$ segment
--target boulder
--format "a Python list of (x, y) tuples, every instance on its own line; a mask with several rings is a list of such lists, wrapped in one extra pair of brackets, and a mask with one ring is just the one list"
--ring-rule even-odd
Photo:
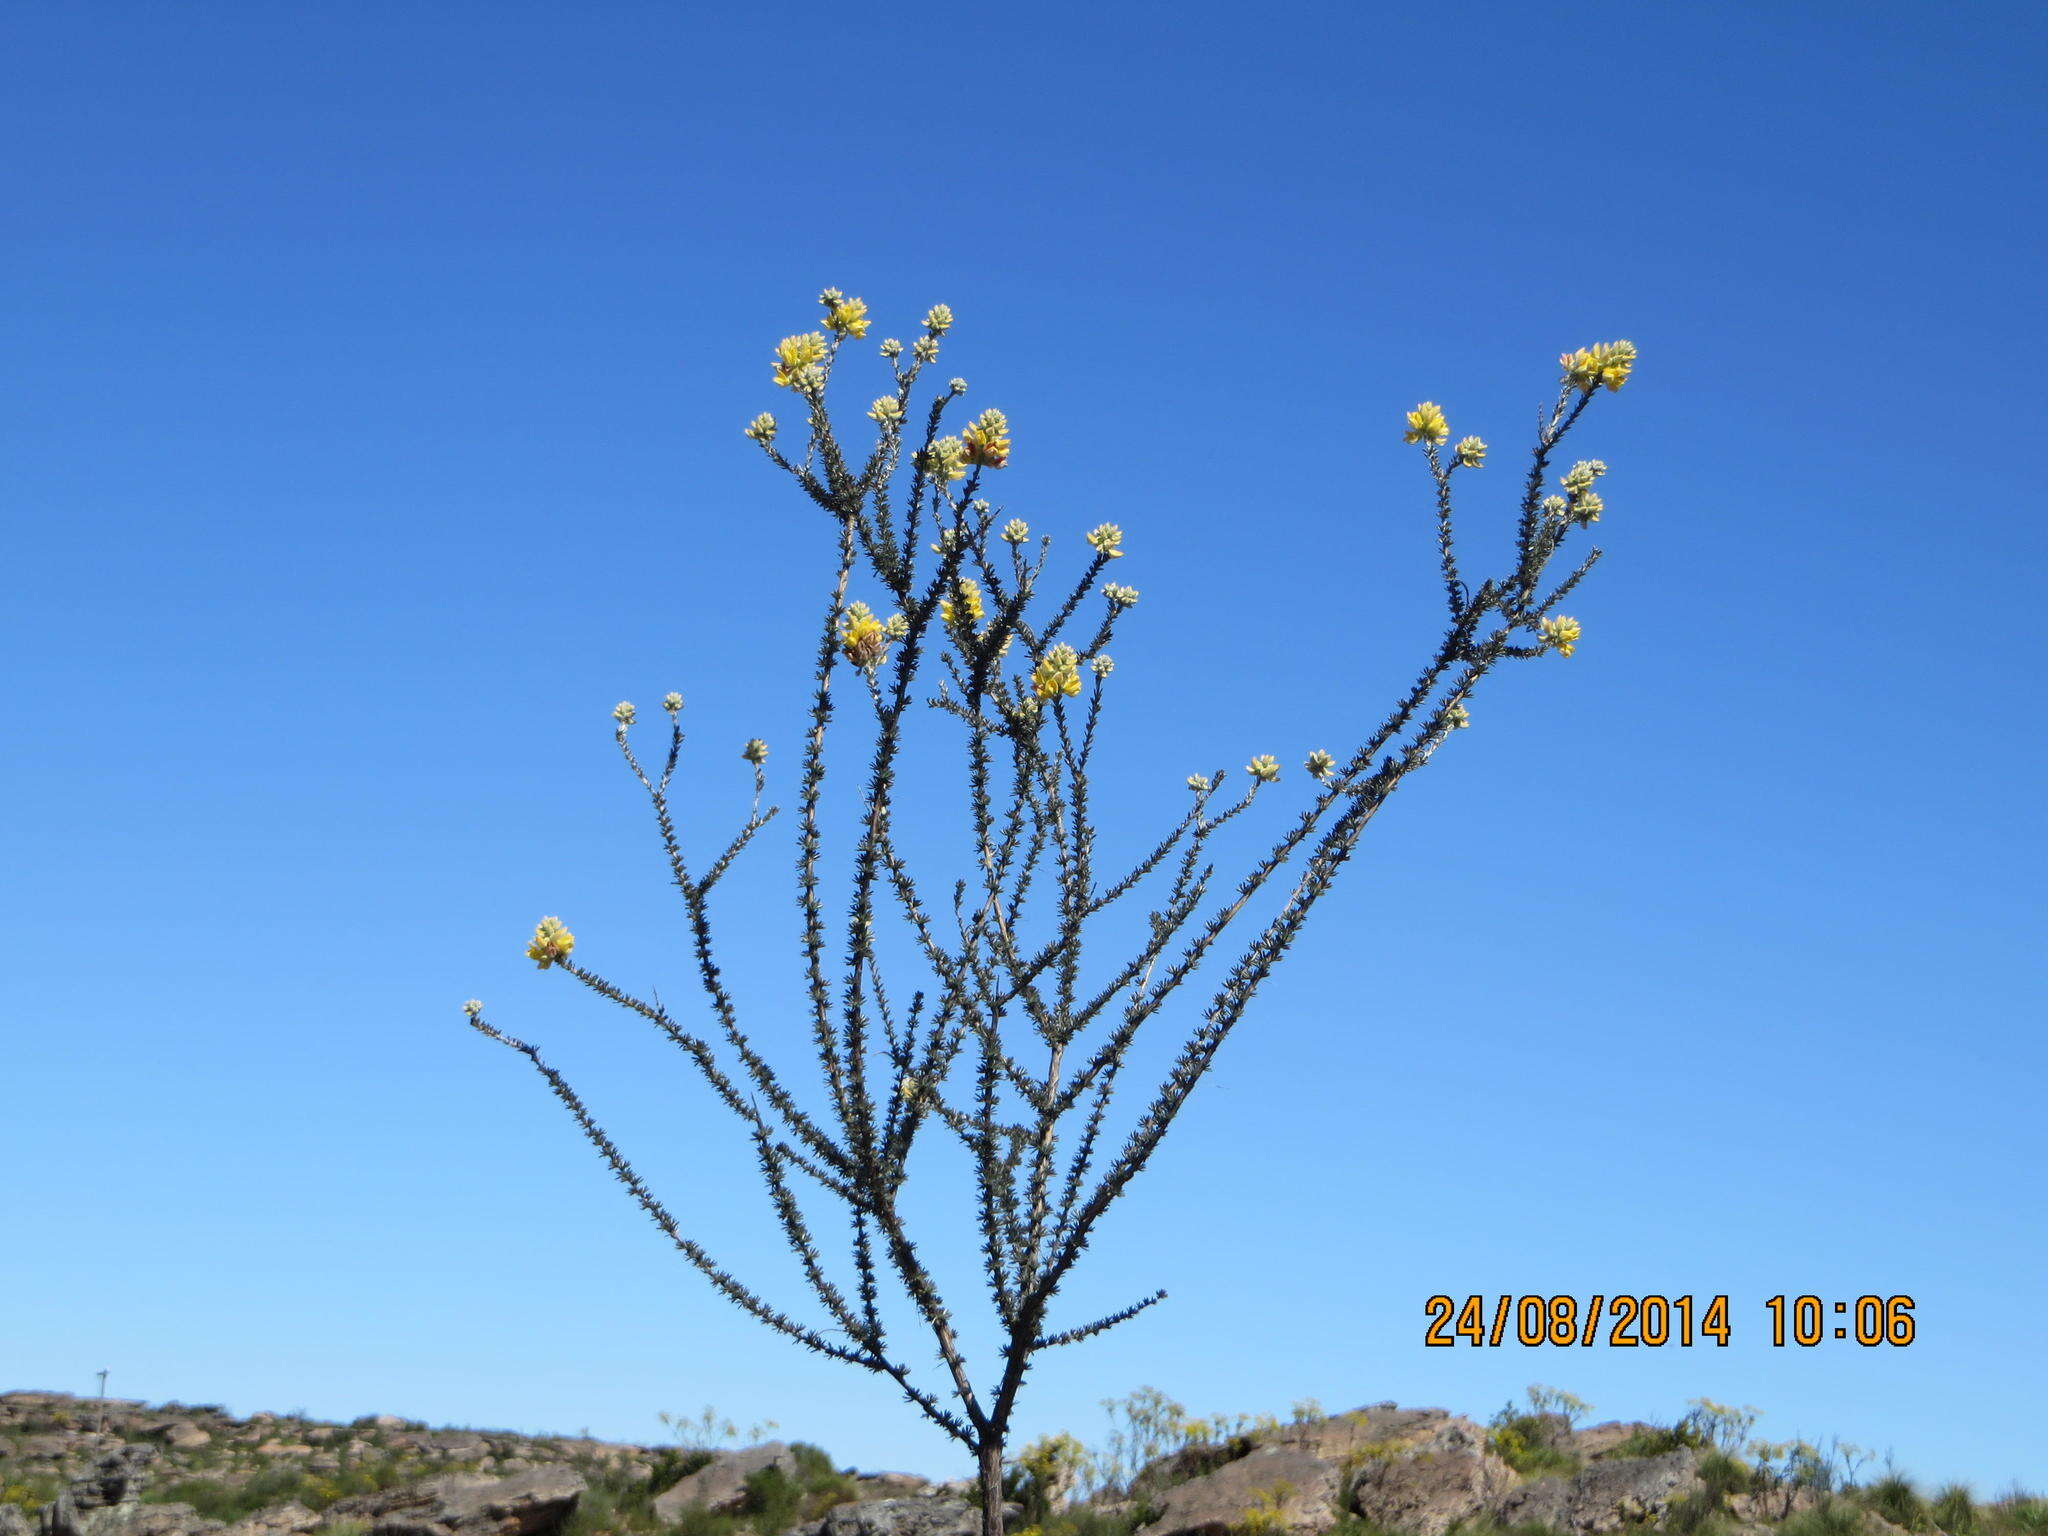
[(1675, 1502), (1702, 1489), (1695, 1452), (1682, 1448), (1658, 1457), (1600, 1460), (1567, 1477), (1544, 1478), (1510, 1489), (1491, 1504), (1491, 1512), (1502, 1525), (1540, 1524), (1574, 1536), (1599, 1536), (1661, 1519)]
[(33, 1536), (35, 1527), (25, 1510), (18, 1504), (0, 1501), (0, 1536)]
[[(821, 1521), (797, 1528), (801, 1536), (980, 1536), (982, 1513), (978, 1503), (965, 1499), (948, 1497), (912, 1497), (854, 1501), (834, 1506)], [(1022, 1505), (1007, 1502), (1003, 1506), (1005, 1531), (1016, 1529), (1022, 1518)]]
[(39, 1536), (213, 1536), (223, 1530), (222, 1523), (200, 1516), (192, 1507), (181, 1503), (143, 1503), (131, 1501), (82, 1509), (68, 1490), (39, 1511)]
[(718, 1453), (712, 1463), (682, 1478), (653, 1500), (653, 1513), (666, 1524), (679, 1520), (686, 1509), (701, 1508), (716, 1513), (732, 1513), (744, 1504), (746, 1477), (773, 1466), (794, 1480), (800, 1470), (790, 1445), (776, 1440), (738, 1450)]
[(1392, 1457), (1367, 1459), (1361, 1467), (1349, 1501), (1352, 1509), (1374, 1525), (1409, 1536), (1442, 1536), (1459, 1522), (1477, 1517), (1509, 1490), (1516, 1478), (1511, 1468), (1487, 1447), (1484, 1433), (1468, 1419), (1447, 1418), (1425, 1438)]
[(1295, 1447), (1266, 1444), (1203, 1475), (1168, 1488), (1152, 1500), (1158, 1517), (1138, 1531), (1135, 1536), (1228, 1536), (1256, 1510), (1271, 1510), (1279, 1520), (1276, 1529), (1302, 1536), (1319, 1536), (1337, 1523), (1336, 1505), (1342, 1477), (1340, 1464)]
[(1637, 1421), (1608, 1421), (1574, 1432), (1568, 1448), (1585, 1460), (1589, 1461), (1607, 1454), (1639, 1433), (1654, 1431), (1654, 1426)]
[(323, 1523), (354, 1519), (369, 1524), (371, 1536), (539, 1536), (557, 1530), (573, 1511), (586, 1485), (580, 1474), (565, 1466), (543, 1466), (505, 1479), (466, 1473), (449, 1473), (404, 1486), (337, 1500), (324, 1512)]
[(920, 1475), (900, 1472), (881, 1472), (858, 1475), (855, 1480), (863, 1492), (873, 1499), (908, 1497), (923, 1494), (932, 1488), (931, 1480)]
[(1372, 1459), (1416, 1448), (1452, 1418), (1447, 1411), (1439, 1408), (1404, 1409), (1391, 1402), (1380, 1402), (1324, 1419), (1285, 1425), (1260, 1437), (1264, 1443), (1301, 1449), (1323, 1458), (1340, 1462)]
[(157, 1437), (173, 1450), (182, 1451), (196, 1450), (211, 1443), (213, 1437), (208, 1431), (186, 1420), (172, 1420), (162, 1425), (156, 1432)]
[(293, 1500), (284, 1504), (259, 1511), (227, 1527), (224, 1536), (300, 1536), (324, 1523), (326, 1518)]

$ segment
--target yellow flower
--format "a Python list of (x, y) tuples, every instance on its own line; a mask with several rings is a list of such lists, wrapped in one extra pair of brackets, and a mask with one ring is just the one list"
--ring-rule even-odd
[(1570, 515), (1582, 526), (1598, 521), (1605, 502), (1596, 492), (1586, 491), (1574, 497), (1571, 502)]
[(1307, 772), (1313, 777), (1319, 780), (1326, 779), (1336, 766), (1334, 756), (1325, 750), (1317, 749), (1309, 754), (1304, 765)]
[(973, 578), (961, 577), (957, 585), (960, 600), (958, 606), (952, 601), (942, 601), (939, 610), (942, 623), (949, 625), (954, 624), (956, 611), (964, 614), (965, 622), (972, 623), (981, 620), (984, 615), (984, 608), (978, 584)]
[(1124, 552), (1120, 548), (1122, 536), (1120, 528), (1116, 525), (1104, 523), (1086, 534), (1086, 541), (1100, 554), (1109, 558), (1120, 558)]
[(777, 431), (777, 423), (772, 415), (764, 412), (756, 416), (744, 430), (746, 436), (765, 445), (772, 443)]
[(814, 332), (786, 337), (777, 346), (773, 376), (775, 384), (780, 387), (796, 389), (809, 387), (816, 382), (822, 382), (822, 373), (817, 368), (827, 354), (828, 345), (823, 335)]
[(1102, 587), (1102, 594), (1117, 608), (1127, 608), (1134, 605), (1140, 596), (1136, 588), (1112, 583)]
[(1450, 729), (1460, 729), (1468, 727), (1470, 722), (1469, 712), (1463, 704), (1453, 704), (1445, 711), (1444, 718)]
[(1027, 524), (1022, 518), (1012, 518), (1004, 525), (1000, 535), (1003, 540), (1014, 544), (1021, 543), (1029, 537), (1029, 529)]
[[(833, 302), (824, 323), (829, 330), (858, 340), (865, 336), (871, 323), (867, 315), (867, 307), (861, 298)], [(827, 293), (836, 293), (835, 289)]]
[(849, 605), (839, 637), (842, 652), (856, 666), (871, 668), (879, 664), (885, 655), (887, 640), (884, 626), (864, 603), (857, 602)]
[(635, 706), (630, 702), (621, 701), (612, 711), (612, 715), (622, 728), (631, 725), (635, 722), (636, 714)]
[(880, 355), (886, 359), (894, 359), (900, 356), (903, 347), (899, 339), (893, 338), (887, 338), (880, 345)]
[(867, 413), (869, 417), (885, 427), (898, 425), (902, 422), (904, 414), (902, 406), (894, 396), (884, 396), (875, 400)]
[(769, 750), (765, 742), (759, 738), (751, 738), (745, 744), (742, 751), (742, 759), (758, 767), (765, 762)]
[(1005, 415), (999, 409), (987, 409), (962, 432), (966, 462), (990, 468), (1003, 468), (1008, 462), (1012, 447)]
[(672, 691), (664, 696), (662, 703), (662, 707), (673, 716), (678, 711), (684, 706), (683, 696), (678, 692)]
[(1246, 771), (1262, 784), (1277, 781), (1280, 775), (1280, 768), (1276, 758), (1270, 755), (1255, 756), (1246, 766)]
[(935, 441), (929, 450), (920, 451), (917, 457), (918, 466), (934, 481), (949, 482), (961, 479), (966, 474), (964, 445), (959, 437), (948, 436)]
[(1611, 392), (1616, 391), (1629, 379), (1637, 354), (1634, 344), (1626, 340), (1598, 344), (1560, 356), (1567, 383), (1587, 393), (1603, 385)]
[(1463, 467), (1476, 468), (1482, 466), (1486, 445), (1478, 436), (1467, 436), (1456, 444), (1454, 452), (1458, 463)]
[(1407, 414), (1408, 429), (1403, 438), (1404, 442), (1413, 443), (1423, 442), (1440, 443), (1448, 438), (1448, 425), (1442, 409), (1432, 402), (1422, 402), (1417, 408)]
[(1199, 793), (1208, 792), (1212, 787), (1211, 781), (1204, 775), (1189, 775), (1186, 781), (1187, 787)]
[(1106, 678), (1114, 669), (1114, 662), (1112, 657), (1106, 654), (1099, 654), (1090, 661), (1091, 670), (1097, 679)]
[(566, 963), (575, 943), (574, 936), (568, 931), (557, 917), (549, 916), (539, 921), (533, 938), (526, 951), (528, 958), (535, 960), (540, 969), (547, 969), (551, 964)]
[(1568, 657), (1573, 654), (1574, 646), (1581, 636), (1581, 626), (1577, 620), (1567, 616), (1559, 616), (1542, 620), (1539, 626), (1544, 641), (1553, 647), (1562, 655)]
[(929, 333), (934, 336), (940, 335), (950, 328), (954, 321), (953, 313), (946, 304), (938, 304), (931, 307), (924, 320), (924, 324)]
[(1035, 698), (1051, 701), (1059, 696), (1077, 696), (1081, 690), (1077, 652), (1070, 646), (1061, 644), (1052, 647), (1034, 669), (1032, 681)]

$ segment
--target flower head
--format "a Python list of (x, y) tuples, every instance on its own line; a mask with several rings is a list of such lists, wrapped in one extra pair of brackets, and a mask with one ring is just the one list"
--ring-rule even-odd
[(1052, 647), (1035, 668), (1032, 676), (1033, 694), (1037, 699), (1050, 701), (1059, 697), (1077, 695), (1081, 690), (1077, 654), (1071, 645), (1059, 644)]
[(1572, 497), (1569, 509), (1570, 515), (1582, 527), (1598, 521), (1604, 508), (1604, 500), (1597, 492), (1587, 491)]
[(1542, 620), (1539, 627), (1543, 640), (1565, 657), (1571, 656), (1582, 631), (1578, 620), (1567, 616), (1558, 616)]
[(1637, 356), (1635, 345), (1625, 339), (1620, 341), (1601, 343), (1561, 355), (1560, 363), (1565, 370), (1564, 378), (1569, 385), (1587, 393), (1603, 385), (1611, 392), (1617, 391), (1628, 379)]
[(944, 334), (954, 323), (954, 317), (950, 307), (944, 304), (936, 304), (930, 308), (923, 322), (929, 334), (935, 336)]
[(967, 392), (968, 386), (967, 381), (959, 376), (949, 380), (949, 392), (954, 395), (961, 395)]
[(462, 1003), (462, 1011), (471, 1018), (478, 1016), (482, 1011), (484, 1006), (481, 1000), (472, 998)]
[(1187, 787), (1198, 793), (1205, 793), (1211, 790), (1213, 786), (1210, 780), (1206, 775), (1189, 775), (1186, 781)]
[(1121, 609), (1133, 606), (1139, 598), (1138, 590), (1133, 587), (1111, 583), (1102, 588), (1103, 595), (1115, 606)]
[(914, 360), (921, 364), (935, 360), (939, 351), (939, 344), (933, 335), (916, 338), (912, 348)]
[(826, 356), (828, 343), (822, 334), (814, 332), (786, 337), (778, 344), (773, 374), (774, 383), (780, 387), (806, 391), (822, 385), (823, 373), (819, 365)]
[(854, 665), (871, 669), (881, 662), (886, 652), (887, 641), (884, 626), (864, 603), (856, 602), (848, 605), (839, 637), (841, 650)]
[(921, 450), (917, 456), (918, 467), (932, 480), (944, 483), (962, 479), (966, 473), (966, 449), (960, 437), (948, 436), (936, 440), (928, 450)]
[(662, 707), (672, 716), (678, 712), (684, 705), (684, 698), (679, 692), (671, 691), (665, 695), (662, 701)]
[(909, 620), (903, 613), (892, 613), (884, 623), (884, 632), (890, 640), (901, 640), (908, 636), (910, 628)]
[(1107, 677), (1114, 669), (1113, 658), (1106, 654), (1099, 654), (1091, 660), (1090, 667), (1094, 676), (1099, 679)]
[(1565, 514), (1567, 507), (1567, 503), (1564, 497), (1553, 494), (1544, 497), (1539, 507), (1544, 514), (1561, 519)]
[(1407, 414), (1408, 429), (1404, 434), (1404, 443), (1441, 443), (1447, 439), (1449, 430), (1443, 410), (1432, 402), (1423, 402)]
[(966, 462), (989, 468), (1002, 468), (1008, 464), (1012, 446), (1005, 414), (992, 408), (985, 411), (962, 432)]
[(1478, 436), (1467, 436), (1456, 443), (1454, 451), (1456, 461), (1461, 467), (1474, 468), (1481, 467), (1486, 449), (1485, 443)]
[(864, 337), (870, 326), (866, 305), (860, 298), (842, 299), (837, 296), (837, 290), (826, 290), (835, 297), (829, 300), (820, 299), (828, 304), (829, 310), (824, 322), (826, 328), (838, 334), (857, 339)]
[(1566, 493), (1575, 495), (1590, 489), (1597, 478), (1607, 472), (1607, 467), (1603, 460), (1577, 461), (1560, 479)]
[(886, 359), (894, 359), (900, 356), (902, 351), (902, 343), (897, 338), (887, 338), (880, 344), (880, 355)]
[(549, 916), (540, 920), (526, 952), (528, 958), (535, 960), (540, 969), (547, 969), (551, 964), (566, 963), (575, 943), (574, 936), (568, 931), (557, 917)]
[(764, 412), (757, 415), (743, 431), (746, 436), (765, 445), (772, 444), (777, 431), (777, 424), (772, 414)]
[(1022, 518), (1012, 518), (1002, 528), (1000, 536), (1004, 541), (1016, 544), (1021, 543), (1029, 537), (1029, 526)]
[(750, 738), (742, 748), (742, 759), (758, 767), (764, 763), (769, 753), (768, 745), (761, 738)]
[(622, 728), (631, 725), (635, 722), (636, 714), (635, 706), (631, 702), (621, 701), (611, 712), (613, 717)]
[(885, 427), (899, 426), (904, 416), (903, 407), (895, 396), (884, 396), (876, 399), (867, 412), (869, 417)]
[(960, 616), (960, 622), (971, 624), (984, 618), (984, 608), (978, 582), (972, 578), (962, 576), (957, 583), (958, 601), (942, 601), (939, 610), (942, 623), (952, 626), (956, 621), (956, 615)]
[(1311, 776), (1320, 781), (1326, 779), (1336, 766), (1334, 756), (1325, 750), (1318, 749), (1309, 753), (1304, 765), (1305, 769)]
[(1470, 723), (1469, 712), (1463, 704), (1452, 704), (1444, 711), (1444, 720), (1450, 729), (1460, 729), (1468, 727)]
[(1124, 552), (1120, 548), (1122, 533), (1117, 525), (1105, 523), (1090, 531), (1086, 536), (1087, 543), (1100, 554), (1108, 558), (1120, 558)]
[(1254, 756), (1246, 766), (1246, 772), (1260, 783), (1276, 782), (1280, 775), (1280, 767), (1276, 758), (1270, 755)]

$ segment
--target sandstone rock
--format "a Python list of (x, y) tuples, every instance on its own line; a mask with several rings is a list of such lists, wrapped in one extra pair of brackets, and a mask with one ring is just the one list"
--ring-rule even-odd
[(65, 1491), (39, 1512), (39, 1536), (210, 1536), (223, 1530), (221, 1523), (201, 1517), (192, 1507), (179, 1503), (141, 1503), (134, 1500), (88, 1508), (79, 1506), (72, 1491)]
[(775, 1441), (719, 1454), (710, 1464), (682, 1478), (653, 1500), (653, 1513), (662, 1522), (675, 1522), (686, 1509), (703, 1508), (715, 1513), (732, 1513), (740, 1508), (746, 1496), (745, 1478), (773, 1466), (792, 1479), (798, 1475), (798, 1465), (792, 1449), (785, 1442)]
[(1761, 1525), (1771, 1525), (1817, 1506), (1823, 1497), (1818, 1491), (1809, 1487), (1788, 1487), (1753, 1493), (1732, 1494), (1727, 1501), (1729, 1512), (1739, 1522)]
[(1501, 1524), (1538, 1523), (1575, 1536), (1599, 1536), (1663, 1518), (1672, 1503), (1702, 1489), (1695, 1452), (1682, 1448), (1658, 1457), (1595, 1461), (1571, 1476), (1540, 1479), (1509, 1490), (1490, 1506)]
[(1267, 1444), (1202, 1476), (1169, 1488), (1154, 1501), (1159, 1516), (1135, 1536), (1229, 1536), (1255, 1509), (1273, 1509), (1280, 1519), (1280, 1529), (1302, 1536), (1319, 1536), (1337, 1523), (1336, 1505), (1342, 1474), (1339, 1464), (1294, 1447)]
[(1285, 1425), (1260, 1437), (1265, 1443), (1298, 1448), (1332, 1461), (1371, 1455), (1383, 1448), (1395, 1452), (1415, 1448), (1452, 1418), (1447, 1411), (1439, 1408), (1405, 1409), (1386, 1401), (1320, 1420)]
[(920, 1475), (896, 1472), (880, 1472), (860, 1475), (856, 1480), (861, 1489), (873, 1499), (880, 1499), (917, 1496), (931, 1490), (933, 1486), (930, 1480)]
[(0, 1536), (33, 1536), (34, 1524), (21, 1506), (13, 1503), (0, 1503)]
[[(966, 1499), (943, 1497), (911, 1497), (848, 1502), (834, 1507), (821, 1522), (797, 1528), (805, 1536), (981, 1536), (981, 1506)], [(1022, 1505), (1007, 1503), (1003, 1505), (1005, 1530), (1014, 1530), (1022, 1519)]]
[(1478, 1516), (1510, 1489), (1516, 1474), (1486, 1447), (1484, 1433), (1468, 1419), (1450, 1418), (1441, 1423), (1428, 1437), (1392, 1459), (1370, 1459), (1361, 1467), (1350, 1498), (1351, 1507), (1367, 1521), (1407, 1536), (1443, 1536), (1457, 1522)]
[(1578, 1431), (1573, 1435), (1569, 1449), (1588, 1461), (1607, 1454), (1639, 1433), (1650, 1431), (1655, 1427), (1638, 1421), (1608, 1421)]
[(335, 1501), (324, 1513), (325, 1522), (347, 1519), (367, 1522), (373, 1536), (537, 1536), (557, 1530), (574, 1509), (586, 1485), (581, 1475), (566, 1467), (548, 1465), (503, 1480), (465, 1473), (446, 1474), (405, 1486)]
[(227, 1527), (224, 1536), (298, 1536), (323, 1524), (325, 1517), (294, 1501), (256, 1513)]
[(157, 1437), (173, 1450), (182, 1451), (192, 1451), (211, 1443), (213, 1436), (209, 1432), (186, 1420), (172, 1420), (163, 1424), (157, 1432)]

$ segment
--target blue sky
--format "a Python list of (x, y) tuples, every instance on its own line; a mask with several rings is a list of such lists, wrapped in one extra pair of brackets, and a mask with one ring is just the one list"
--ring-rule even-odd
[[(837, 283), (903, 336), (935, 300), (959, 315), (938, 370), (1011, 415), (1018, 449), (998, 494), (1071, 560), (1086, 527), (1119, 522), (1135, 587), (1096, 775), (1111, 848), (1135, 849), (1182, 804), (1184, 775), (1273, 751), (1291, 770), (1229, 846), (1246, 862), (1294, 815), (1309, 747), (1349, 751), (1438, 633), (1428, 478), (1400, 417), (1426, 397), (1493, 451), (1459, 486), (1471, 566), (1499, 549), (1560, 350), (1623, 336), (1642, 350), (1629, 387), (1595, 401), (1563, 453), (1606, 460), (1605, 563), (1572, 600), (1583, 644), (1489, 680), (1464, 731), (1394, 800), (1069, 1288), (1070, 1323), (1165, 1286), (1172, 1299), (1107, 1337), (1042, 1358), (1018, 1429), (1100, 1434), (1099, 1401), (1151, 1383), (1201, 1413), (1399, 1400), (1485, 1415), (1532, 1380), (1576, 1391), (1603, 1417), (1675, 1417), (1695, 1395), (1761, 1406), (1760, 1433), (1857, 1441), (1926, 1477), (2048, 1485), (2036, 1420), (2043, 1363), (2040, 700), (2043, 21), (2037, 8), (1827, 5), (773, 7), (18, 4), (6, 56), (0, 435), (8, 528), (4, 1045), (0, 1383), (122, 1395), (660, 1439), (659, 1410), (772, 1420), (848, 1462), (957, 1476), (965, 1460), (874, 1379), (801, 1353), (719, 1300), (615, 1189), (531, 1072), (463, 1027), (462, 998), (547, 1048), (714, 1253), (795, 1311), (802, 1303), (731, 1121), (629, 1017), (519, 953), (540, 914), (563, 915), (586, 962), (626, 986), (689, 997), (689, 954), (643, 797), (614, 754), (610, 706), (686, 693), (685, 837), (715, 845), (746, 811), (745, 737), (770, 740), (770, 799), (788, 803), (832, 532), (738, 433), (777, 398), (767, 358)], [(1424, 1349), (1424, 1298), (1432, 1294), (1728, 1294), (1731, 1348)], [(763, 1046), (804, 1072), (785, 820), (724, 892), (728, 960)], [(1778, 1293), (1913, 1295), (1920, 1337), (1907, 1349), (1771, 1347), (1763, 1301)], [(927, 1248), (973, 1310), (972, 1235), (945, 1155), (930, 1163)], [(857, 348), (841, 403), (862, 407), (883, 366)]]

